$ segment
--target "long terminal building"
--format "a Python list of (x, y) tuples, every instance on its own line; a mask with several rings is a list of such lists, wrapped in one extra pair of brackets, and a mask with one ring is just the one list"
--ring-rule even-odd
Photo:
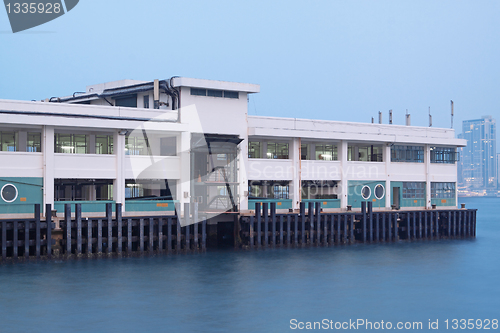
[(255, 116), (248, 115), (248, 97), (260, 91), (260, 85), (176, 77), (165, 80), (144, 81), (126, 80), (88, 86), (84, 92), (78, 92), (66, 97), (54, 97), (41, 101), (0, 100), (0, 190), (0, 218), (32, 216), (34, 204), (52, 204), (54, 214), (61, 217), (66, 203), (81, 203), (84, 216), (97, 216), (104, 214), (105, 203), (122, 203), (123, 216), (173, 214), (175, 204), (198, 202), (200, 211), (215, 215), (225, 212), (246, 214), (253, 210), (256, 202), (275, 202), (278, 210), (296, 211), (301, 202), (319, 201), (324, 211), (358, 210), (362, 201), (371, 201), (374, 210), (452, 208), (457, 206), (457, 147), (466, 147), (466, 140), (456, 139), (454, 129)]

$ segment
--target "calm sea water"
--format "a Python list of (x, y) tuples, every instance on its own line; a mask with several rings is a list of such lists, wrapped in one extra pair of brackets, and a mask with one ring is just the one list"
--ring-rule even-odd
[(0, 332), (143, 332), (290, 332), (290, 320), (312, 322), (327, 319), (336, 322), (363, 319), (373, 322), (422, 322), (426, 332), (429, 320), (439, 320), (439, 331), (446, 331), (444, 320), (461, 319), (500, 319), (500, 198), (469, 198), (458, 200), (471, 208), (478, 208), (477, 238), (473, 240), (452, 240), (407, 242), (322, 248), (213, 252), (203, 254), (139, 258), (110, 259), (31, 263), (0, 266)]

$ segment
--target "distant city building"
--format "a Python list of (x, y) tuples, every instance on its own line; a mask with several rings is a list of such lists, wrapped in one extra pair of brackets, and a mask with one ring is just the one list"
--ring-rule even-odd
[(500, 190), (500, 153), (498, 154), (497, 155), (497, 189)]
[(459, 137), (467, 140), (467, 146), (461, 149), (461, 161), (459, 164), (459, 183), (469, 190), (474, 191), (494, 190), (498, 187), (497, 178), (498, 169), (497, 171), (496, 136), (496, 121), (490, 116), (484, 116), (480, 119), (470, 120), (463, 121), (463, 133)]

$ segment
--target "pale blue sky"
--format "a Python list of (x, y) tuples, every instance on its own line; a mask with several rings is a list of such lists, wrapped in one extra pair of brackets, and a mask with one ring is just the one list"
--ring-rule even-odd
[(24, 32), (12, 34), (5, 10), (0, 10), (0, 98), (30, 100), (71, 94), (75, 91), (82, 91), (87, 85), (126, 78), (148, 80), (168, 78), (175, 75), (200, 78), (256, 83), (261, 85), (261, 93), (251, 96), (249, 114), (368, 122), (381, 110), (384, 115), (384, 124), (388, 119), (388, 110), (393, 108), (395, 124), (404, 124), (405, 109), (412, 113), (412, 125), (427, 126), (430, 105), (435, 127), (450, 127), (450, 99), (455, 101), (455, 127), (461, 131), (461, 120), (475, 118), (488, 114), (500, 120), (499, 103), (497, 98), (500, 76), (500, 1), (309, 1), (172, 1), (80, 0), (79, 4), (69, 13), (51, 22)]

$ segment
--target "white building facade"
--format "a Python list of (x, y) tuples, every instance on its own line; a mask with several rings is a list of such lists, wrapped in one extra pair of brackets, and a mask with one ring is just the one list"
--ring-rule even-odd
[(260, 92), (259, 85), (175, 77), (168, 80), (157, 80), (150, 82), (128, 80), (88, 86), (85, 92), (39, 102), (0, 100), (0, 160), (1, 216), (32, 214), (34, 203), (49, 204), (61, 215), (65, 203), (82, 203), (82, 213), (89, 215), (104, 214), (104, 203), (121, 203), (125, 215), (173, 213), (175, 203), (199, 202), (201, 211), (212, 213), (229, 211), (246, 212), (253, 209), (256, 202), (275, 202), (279, 210), (297, 210), (301, 201), (319, 201), (324, 210), (358, 209), (363, 201), (372, 201), (374, 209), (429, 209), (434, 205), (448, 208), (457, 206), (457, 147), (466, 146), (466, 140), (456, 139), (454, 130), (436, 128), (249, 116), (247, 108), (249, 95)]

